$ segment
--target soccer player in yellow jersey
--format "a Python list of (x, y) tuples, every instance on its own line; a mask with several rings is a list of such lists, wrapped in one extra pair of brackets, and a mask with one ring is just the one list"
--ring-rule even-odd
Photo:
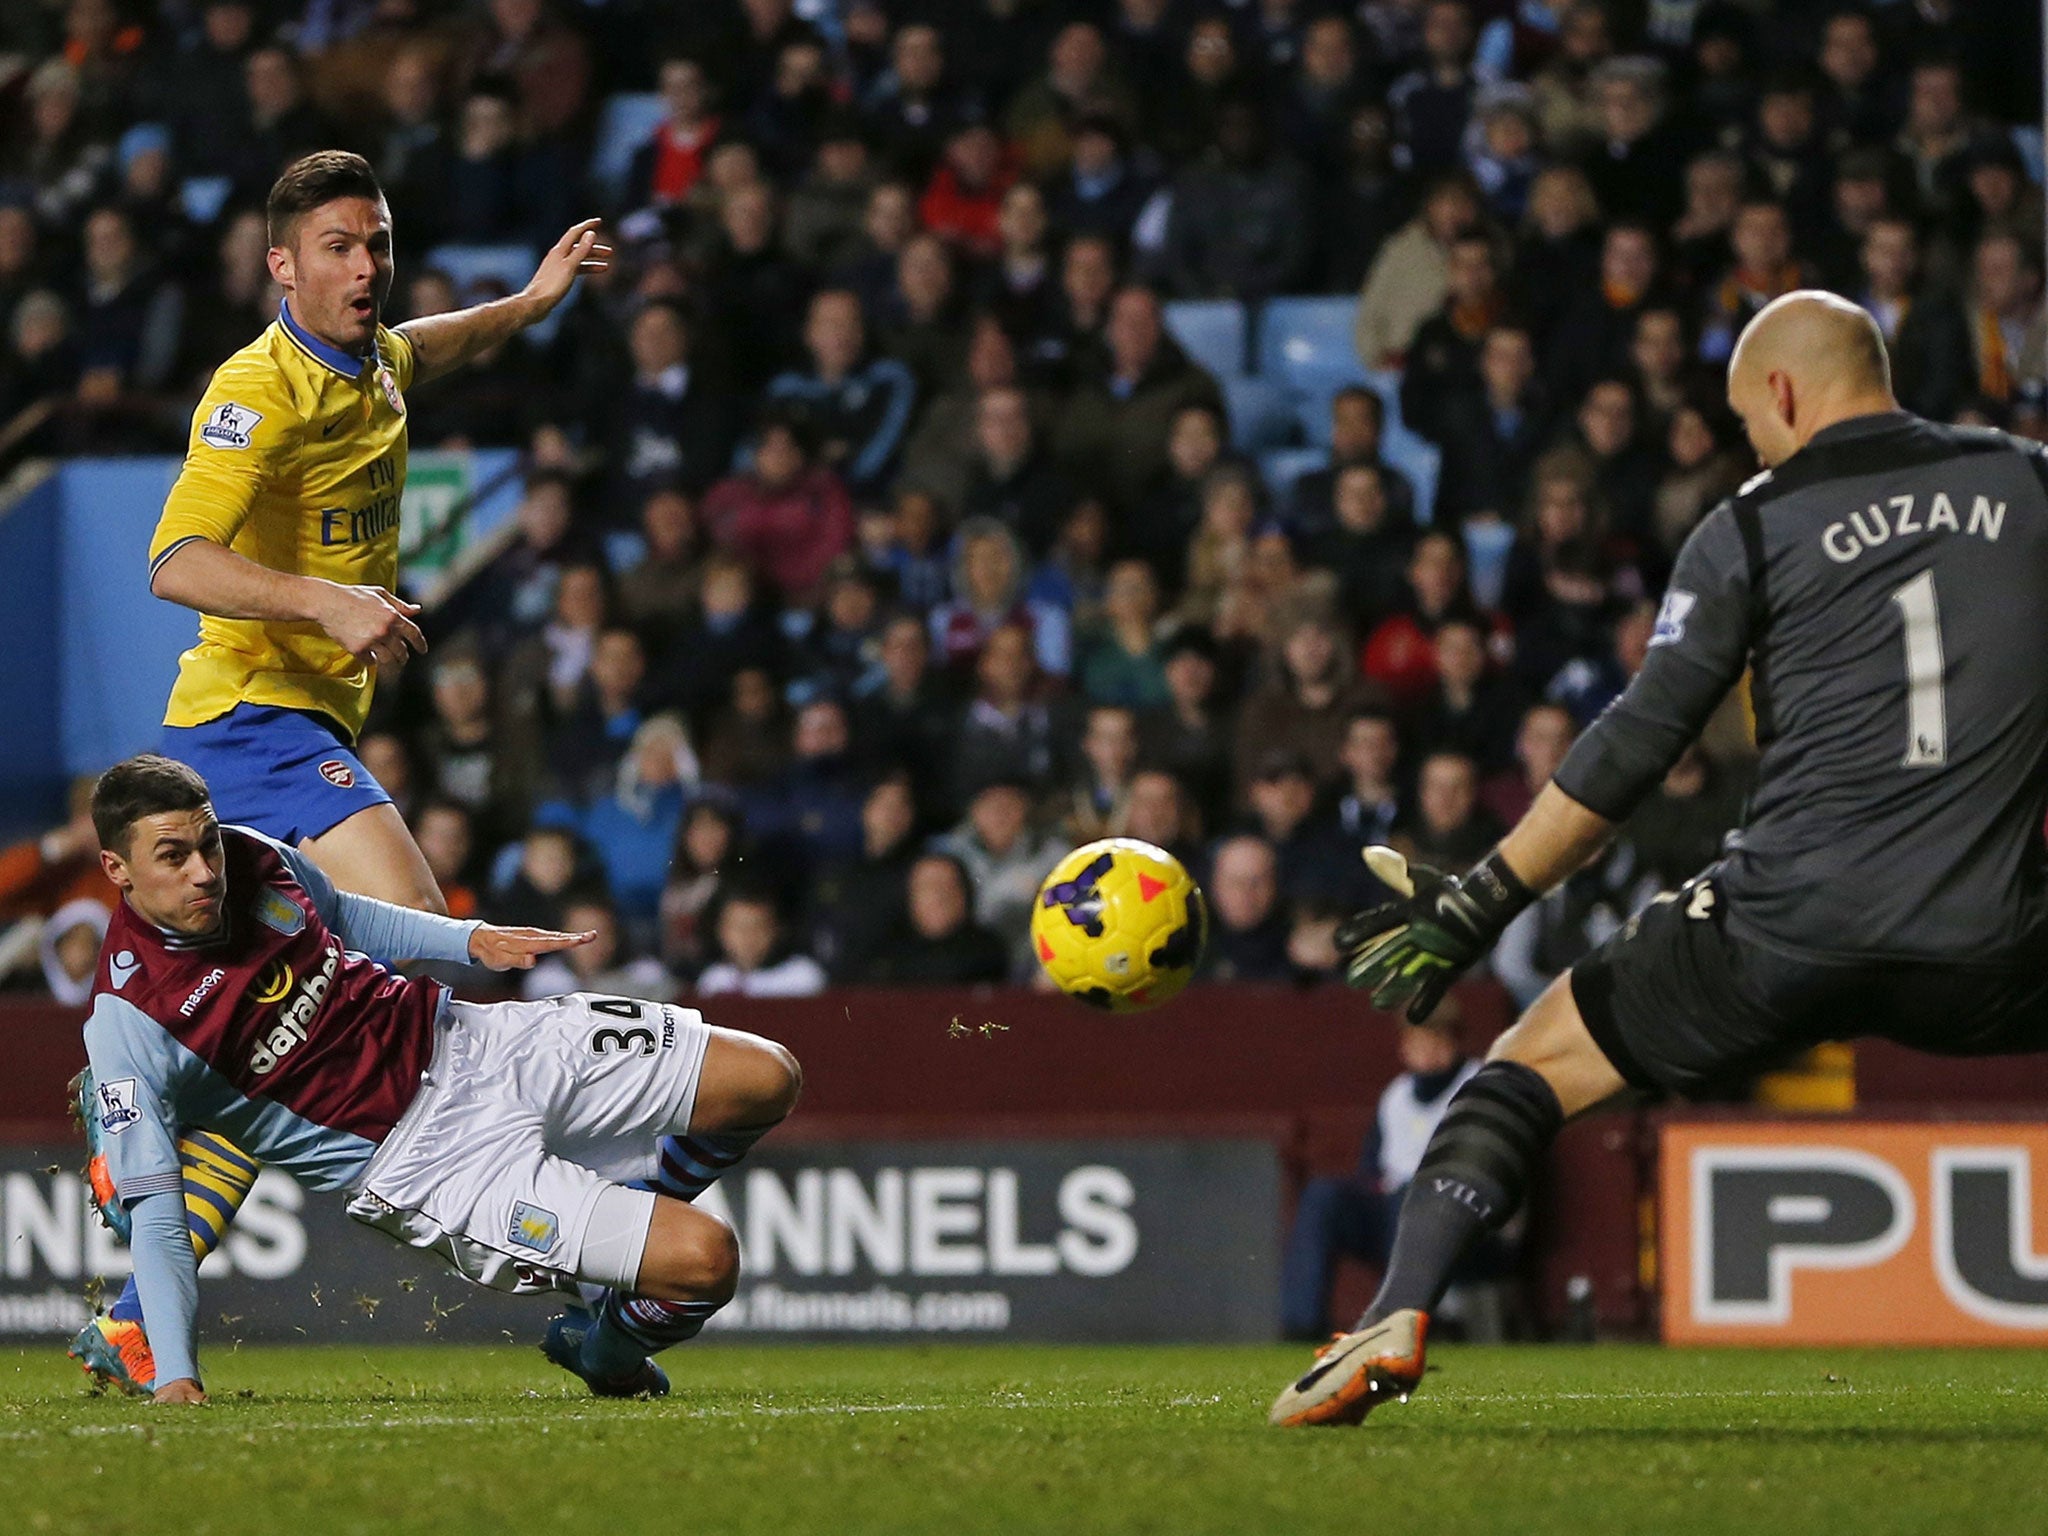
[[(396, 807), (353, 752), (380, 674), (391, 675), (425, 645), (413, 605), (396, 596), (400, 502), (407, 467), (406, 390), (460, 366), (545, 316), (566, 297), (579, 272), (603, 269), (610, 254), (591, 219), (568, 229), (519, 295), (387, 329), (379, 321), (395, 275), (390, 211), (369, 162), (354, 154), (322, 150), (290, 165), (268, 194), (269, 269), (287, 295), (276, 322), (217, 369), (195, 413), (185, 462), (149, 545), (151, 591), (201, 612), (199, 643), (184, 653), (165, 716), (164, 753), (195, 766), (213, 787), (217, 815), (300, 847), (342, 890), (444, 913), (439, 887)], [(193, 1129), (180, 1140), (190, 1230), (201, 1257), (218, 1244), (258, 1174), (256, 1163), (213, 1134)], [(110, 1311), (82, 1330), (70, 1351), (97, 1380), (141, 1391), (155, 1373), (132, 1281)], [(93, 1194), (118, 1232), (125, 1219), (94, 1146)], [(91, 1083), (79, 1081), (89, 1139)]]
[(215, 786), (218, 814), (300, 847), (343, 889), (406, 905), (444, 910), (437, 884), (397, 810), (351, 750), (381, 674), (392, 674), (427, 643), (413, 619), (418, 609), (396, 596), (400, 503), (407, 465), (405, 390), (460, 366), (553, 311), (582, 272), (606, 265), (595, 219), (573, 226), (547, 255), (523, 293), (386, 329), (379, 318), (393, 281), (393, 232), (388, 208), (369, 163), (354, 154), (323, 150), (290, 165), (268, 194), (269, 269), (287, 295), (277, 321), (216, 371), (195, 413), (185, 462), (149, 546), (151, 591), (201, 612), (199, 644), (184, 653), (165, 717), (164, 753), (192, 764)]

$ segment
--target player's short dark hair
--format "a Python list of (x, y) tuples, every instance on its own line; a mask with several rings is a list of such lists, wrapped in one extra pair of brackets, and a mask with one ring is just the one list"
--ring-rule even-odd
[(291, 244), (299, 220), (310, 211), (342, 197), (359, 197), (383, 204), (386, 198), (370, 162), (356, 153), (338, 150), (320, 150), (307, 155), (290, 164), (271, 187), (266, 203), (267, 234), (273, 248)]
[(131, 757), (107, 769), (96, 782), (91, 803), (91, 813), (100, 848), (127, 856), (132, 826), (143, 817), (162, 813), (205, 809), (211, 802), (204, 779), (192, 767), (158, 754), (146, 753)]

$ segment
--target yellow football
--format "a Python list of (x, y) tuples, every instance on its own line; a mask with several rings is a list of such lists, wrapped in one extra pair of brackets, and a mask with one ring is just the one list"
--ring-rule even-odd
[(1155, 1008), (1179, 993), (1190, 979), (1206, 943), (1208, 920), (1204, 895), (1181, 862), (1165, 850), (1134, 838), (1110, 838), (1083, 845), (1062, 858), (1042, 884), (1031, 918), (1033, 948), (1044, 970), (1064, 992), (1092, 1006), (1121, 1014)]

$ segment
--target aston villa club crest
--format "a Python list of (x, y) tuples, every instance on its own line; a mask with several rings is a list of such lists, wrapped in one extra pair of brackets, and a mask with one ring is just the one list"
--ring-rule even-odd
[(405, 405), (392, 370), (387, 366), (380, 366), (376, 371), (375, 376), (384, 396), (394, 413), (403, 416), (405, 412)]

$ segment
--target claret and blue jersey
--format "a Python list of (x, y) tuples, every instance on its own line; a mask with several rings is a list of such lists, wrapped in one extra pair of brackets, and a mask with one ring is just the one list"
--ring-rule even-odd
[(306, 857), (249, 829), (223, 827), (226, 890), (218, 934), (200, 941), (163, 933), (123, 903), (107, 934), (85, 1039), (97, 1087), (100, 1137), (123, 1204), (179, 1188), (178, 1130), (195, 1124), (219, 1131), (256, 1158), (284, 1168), (315, 1189), (339, 1189), (352, 1183), (411, 1102), (433, 1054), (433, 1023), (447, 995), (439, 983), (402, 977), (370, 956), (465, 959), (472, 925), (339, 893)]

